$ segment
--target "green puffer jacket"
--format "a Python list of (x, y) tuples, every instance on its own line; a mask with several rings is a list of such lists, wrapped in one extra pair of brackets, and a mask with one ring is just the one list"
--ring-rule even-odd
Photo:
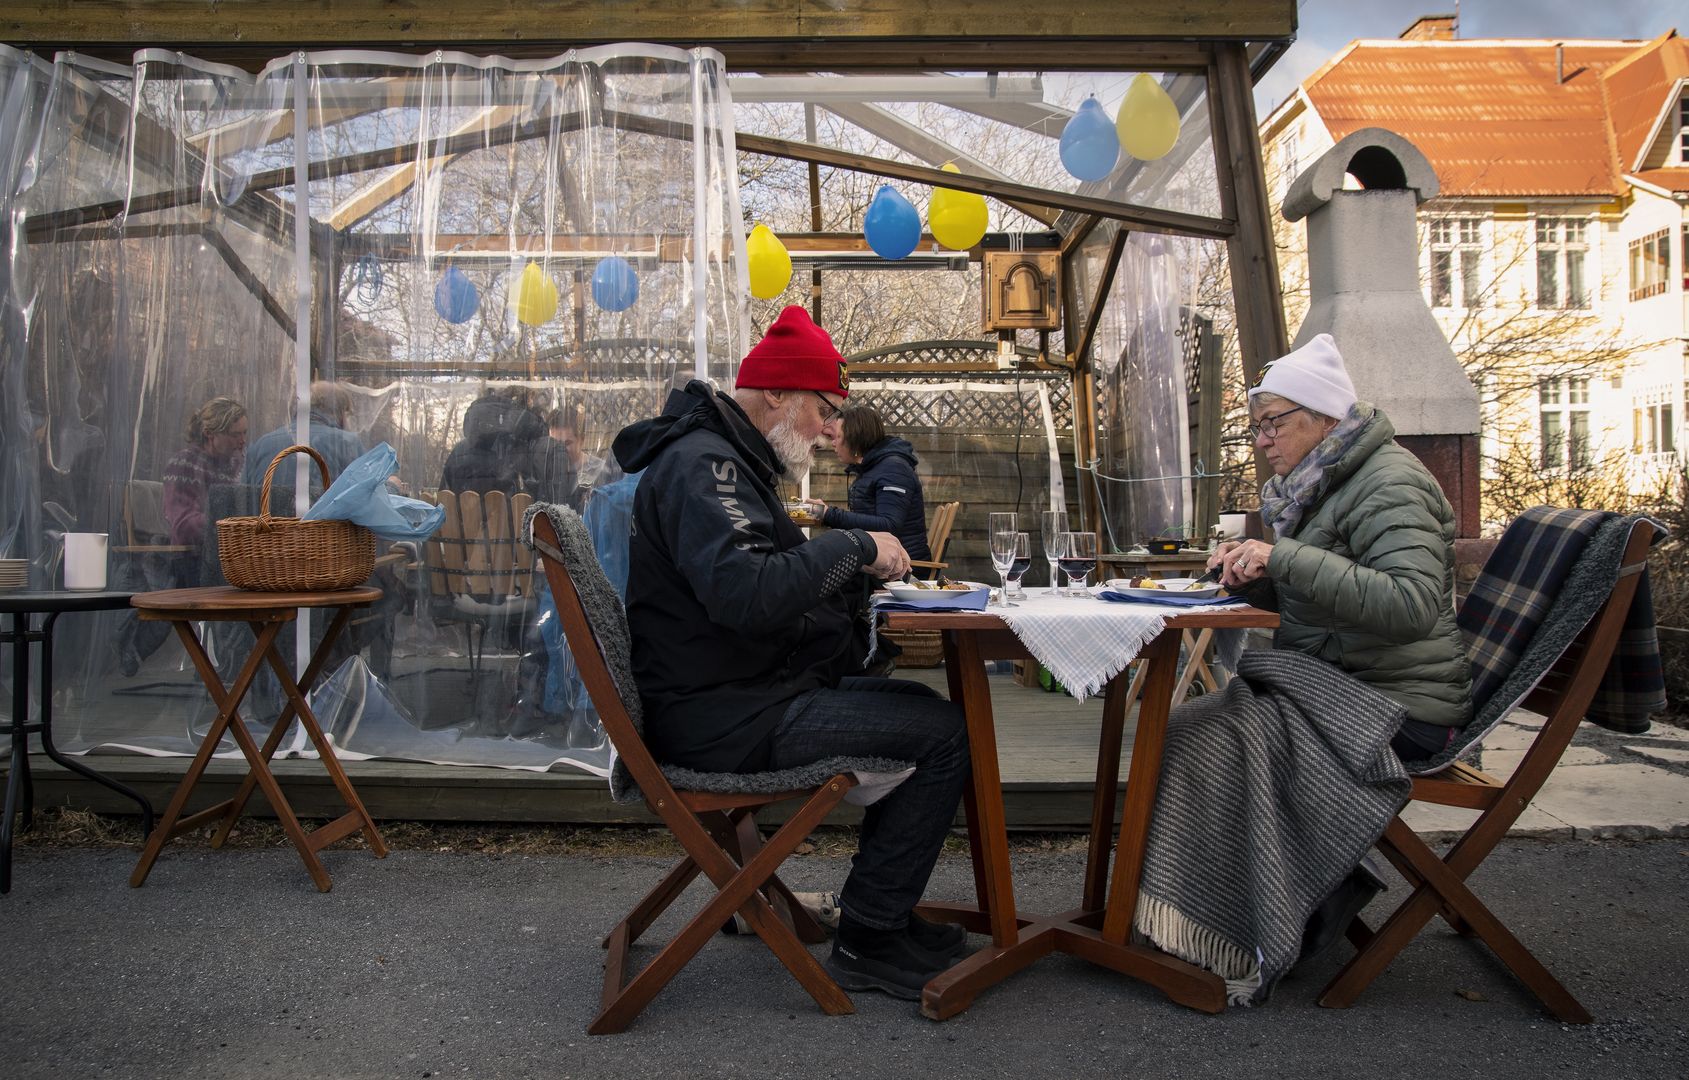
[(1278, 537), (1267, 565), (1282, 620), (1274, 644), (1322, 658), (1405, 705), (1411, 718), (1442, 726), (1463, 726), (1472, 716), (1470, 666), (1453, 607), (1455, 514), (1436, 481), (1415, 456), (1394, 443), (1395, 428), (1382, 411), (1377, 411), (1352, 447), (1330, 469), (1330, 485), (1289, 536)]

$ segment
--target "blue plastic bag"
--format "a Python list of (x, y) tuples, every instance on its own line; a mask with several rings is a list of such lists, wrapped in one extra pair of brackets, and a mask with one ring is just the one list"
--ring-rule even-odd
[(367, 528), (378, 537), (391, 541), (418, 540), (428, 537), (442, 525), (445, 509), (419, 500), (397, 495), (386, 485), (396, 468), (396, 452), (384, 441), (350, 463), (306, 513), (303, 520), (348, 520)]

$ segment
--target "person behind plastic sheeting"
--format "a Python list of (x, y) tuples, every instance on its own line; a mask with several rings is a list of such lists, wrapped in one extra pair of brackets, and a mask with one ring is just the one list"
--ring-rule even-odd
[(961, 927), (932, 924), (914, 915), (967, 782), (970, 761), (961, 709), (918, 682), (856, 676), (867, 658), (866, 624), (858, 618), (872, 579), (898, 579), (910, 569), (907, 551), (891, 532), (841, 528), (807, 540), (785, 513), (782, 488), (806, 476), (817, 437), (838, 435), (839, 411), (848, 394), (845, 360), (800, 306), (787, 307), (742, 362), (731, 396), (698, 380), (670, 394), (662, 415), (626, 427), (614, 440), (613, 453), (627, 471), (645, 470), (635, 495), (627, 601), (635, 672), (646, 714), (646, 739), (658, 761), (709, 771), (755, 771), (795, 767), (836, 755), (875, 756), (914, 762), (914, 775), (865, 812), (856, 858), (842, 891), (842, 914), (828, 969), (846, 990), (878, 989), (910, 1001), (966, 947)]
[[(173, 560), (167, 587), (189, 587), (201, 584), (202, 548), (209, 532), (209, 491), (214, 484), (232, 483), (240, 478), (250, 422), (244, 406), (230, 398), (218, 396), (202, 404), (189, 418), (186, 431), (187, 443), (165, 463), (162, 481), (162, 502), (170, 543), (193, 549)], [(167, 623), (141, 621), (127, 617), (119, 634), (118, 657), (119, 669), (125, 677), (135, 675), (143, 661), (157, 649), (168, 635)]]
[(535, 407), (532, 392), (518, 385), (488, 390), (468, 406), (463, 419), (463, 437), (453, 448), (444, 465), (440, 487), (458, 493), (472, 491), (484, 494), (495, 491), (511, 495), (528, 489), (536, 447), (547, 437), (547, 428)]
[(172, 544), (197, 546), (204, 542), (208, 530), (207, 509), (208, 490), (212, 484), (234, 482), (240, 479), (250, 424), (245, 408), (229, 397), (216, 397), (205, 403), (190, 416), (187, 426), (187, 444), (169, 459), (164, 469), (162, 492), (164, 514)]
[[(331, 483), (349, 465), (364, 453), (366, 448), (359, 436), (347, 429), (353, 407), (351, 394), (344, 386), (332, 381), (316, 381), (310, 387), (309, 445), (325, 459)], [(259, 487), (276, 454), (297, 443), (297, 427), (291, 422), (261, 435), (248, 449), (243, 477), (244, 484)], [(296, 468), (292, 460), (284, 460), (274, 476), (272, 487), (291, 491), (294, 487)], [(314, 499), (325, 489), (314, 463), (307, 462), (310, 493)]]
[(912, 560), (930, 561), (923, 491), (916, 469), (918, 461), (909, 441), (887, 435), (879, 413), (866, 405), (852, 405), (843, 411), (840, 437), (835, 443), (835, 453), (852, 479), (848, 492), (848, 509), (828, 506), (822, 499), (809, 500), (815, 516), (829, 528), (858, 528), (890, 532), (897, 536)]
[[(1250, 433), (1274, 473), (1262, 489), (1262, 518), (1277, 539), (1221, 542), (1207, 566), (1223, 568), (1222, 584), (1258, 607), (1280, 612), (1274, 648), (1298, 650), (1326, 661), (1405, 706), (1407, 716), (1389, 745), (1403, 760), (1426, 759), (1440, 752), (1472, 715), (1470, 662), (1454, 614), (1455, 513), (1434, 477), (1415, 456), (1394, 442), (1395, 429), (1383, 411), (1359, 400), (1331, 334), (1323, 334), (1268, 366), (1249, 393)], [(1321, 931), (1306, 943), (1306, 956), (1319, 951), (1336, 938), (1382, 884), (1361, 867), (1316, 915)]]

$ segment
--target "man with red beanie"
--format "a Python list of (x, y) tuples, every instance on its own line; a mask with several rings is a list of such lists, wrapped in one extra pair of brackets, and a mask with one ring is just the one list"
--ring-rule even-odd
[(802, 307), (789, 306), (742, 361), (732, 396), (695, 380), (671, 392), (662, 415), (624, 428), (612, 449), (626, 471), (645, 470), (635, 494), (627, 601), (634, 669), (644, 708), (647, 741), (658, 761), (709, 771), (746, 772), (790, 768), (834, 756), (878, 757), (914, 762), (915, 773), (865, 812), (857, 855), (841, 894), (841, 921), (828, 968), (847, 990), (878, 989), (914, 1001), (927, 981), (954, 961), (966, 944), (962, 928), (928, 923), (914, 914), (960, 801), (970, 768), (962, 710), (920, 683), (861, 675), (867, 658), (866, 597), (875, 579), (901, 578), (911, 565), (903, 546), (890, 533), (840, 529), (807, 540), (786, 514), (782, 488), (806, 475), (818, 436), (838, 437), (838, 417), (849, 391), (845, 359)]

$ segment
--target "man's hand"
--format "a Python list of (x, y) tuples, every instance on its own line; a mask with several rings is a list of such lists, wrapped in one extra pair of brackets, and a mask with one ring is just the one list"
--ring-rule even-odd
[(881, 580), (893, 580), (901, 578), (910, 571), (911, 565), (909, 556), (902, 544), (895, 536), (886, 532), (870, 532), (869, 535), (876, 545), (877, 556), (874, 562), (863, 566), (863, 571)]

